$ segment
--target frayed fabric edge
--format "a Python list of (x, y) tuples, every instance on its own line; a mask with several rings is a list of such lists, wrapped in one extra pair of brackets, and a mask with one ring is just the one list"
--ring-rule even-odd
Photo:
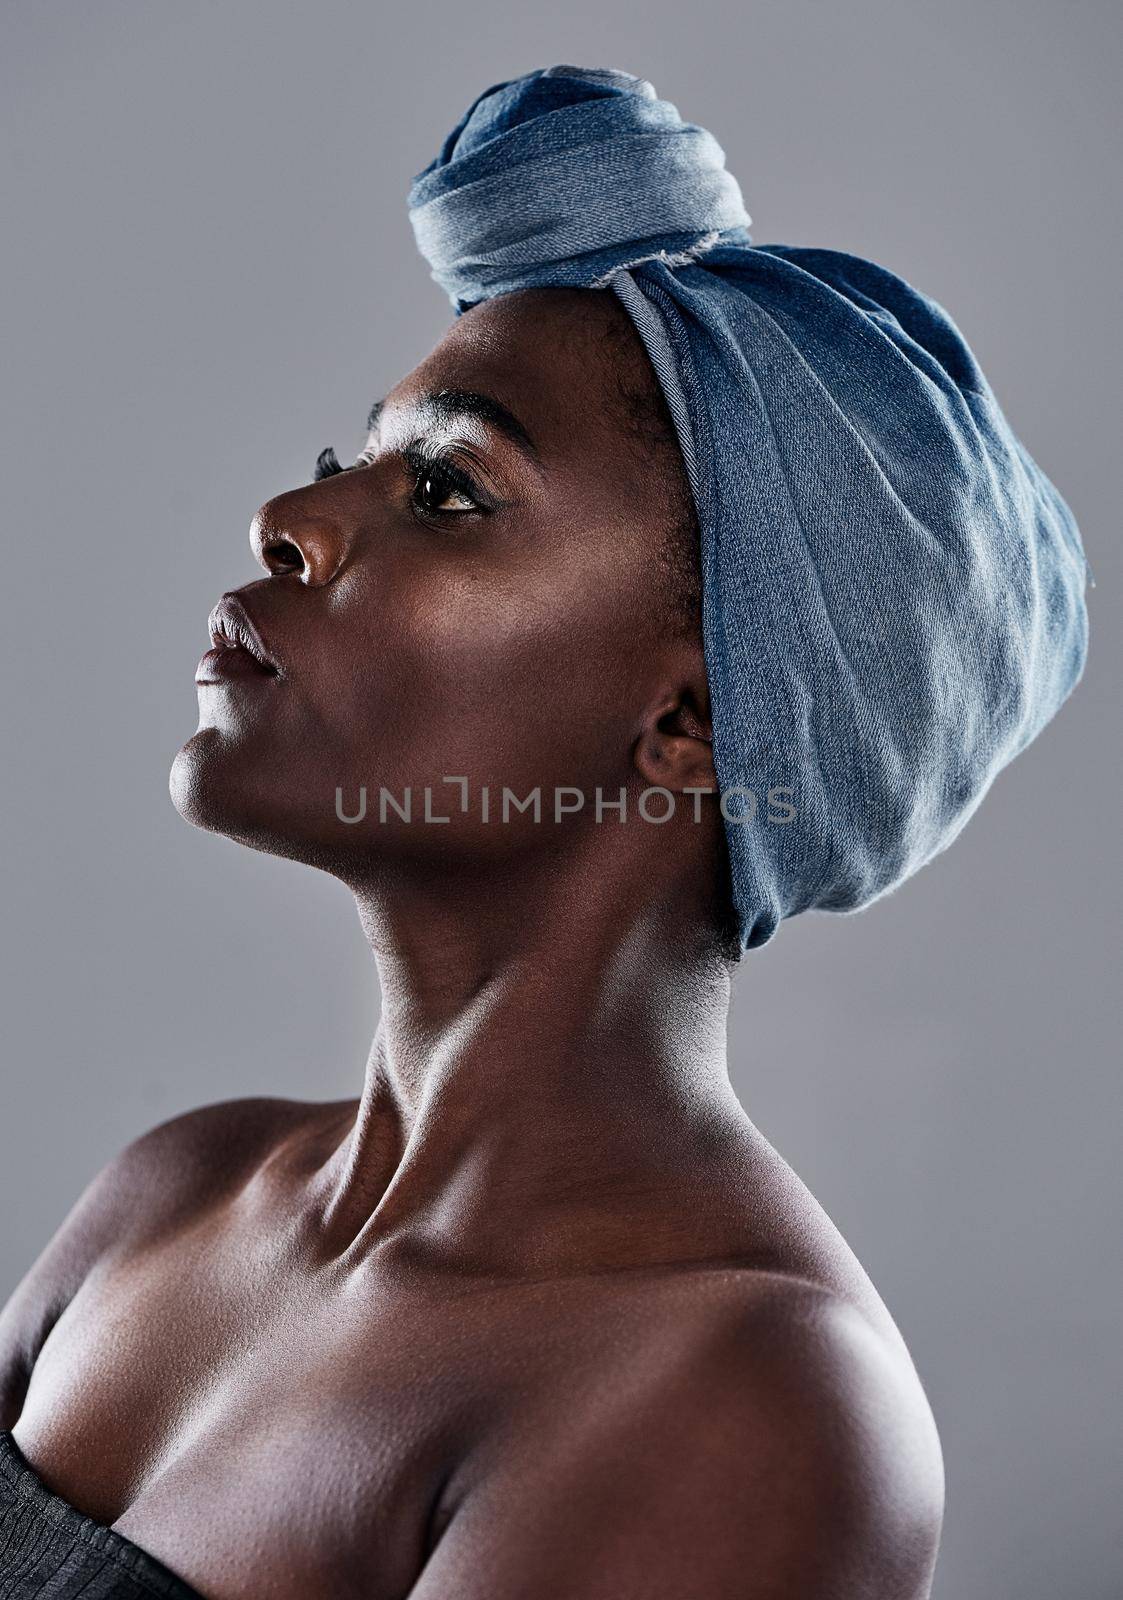
[(618, 264), (588, 286), (595, 289), (607, 287), (616, 273), (630, 270), (648, 261), (659, 261), (670, 267), (690, 265), (719, 241), (721, 231), (715, 230), (702, 235), (692, 246), (680, 251), (671, 252), (660, 250)]

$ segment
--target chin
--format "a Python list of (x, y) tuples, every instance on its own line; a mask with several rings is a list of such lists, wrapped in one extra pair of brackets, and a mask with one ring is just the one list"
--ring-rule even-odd
[(325, 837), (320, 797), (302, 813), (290, 794), (286, 809), (284, 788), (268, 778), (274, 764), (251, 757), (240, 739), (223, 728), (210, 725), (202, 727), (180, 748), (170, 769), (169, 792), (176, 810), (190, 825), (224, 836), (251, 849), (308, 865), (338, 877), (348, 877), (348, 857), (338, 841)]
[(245, 804), (238, 802), (235, 762), (221, 731), (213, 726), (199, 729), (180, 749), (172, 765), (169, 780), (169, 789), (172, 801), (180, 815), (194, 826), (221, 833), (241, 832), (247, 820)]
[(180, 815), (193, 826), (223, 835), (252, 848), (286, 856), (298, 853), (282, 836), (284, 832), (273, 816), (279, 796), (272, 790), (262, 788), (261, 765), (247, 760), (237, 741), (218, 727), (206, 726), (199, 729), (180, 749), (171, 767), (169, 782), (170, 797)]

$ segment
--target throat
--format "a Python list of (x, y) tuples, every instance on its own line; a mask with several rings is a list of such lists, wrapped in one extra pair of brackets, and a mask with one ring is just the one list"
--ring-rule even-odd
[(372, 1045), (361, 1098), (315, 1180), (322, 1249), (348, 1268), (371, 1256), (482, 1275), (592, 1271), (691, 1255), (706, 1227), (708, 1191), (719, 1214), (744, 1168), (752, 1128), (729, 1083), (725, 1058), (724, 997), (688, 1009), (690, 1026), (668, 1026), (667, 1011), (620, 1007), (611, 1018), (571, 994), (537, 993), (529, 973), (515, 985), (484, 984), (449, 1023), (430, 1031), (388, 1006)]

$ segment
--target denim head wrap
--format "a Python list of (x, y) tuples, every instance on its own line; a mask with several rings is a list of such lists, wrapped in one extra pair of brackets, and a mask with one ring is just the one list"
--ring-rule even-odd
[(752, 244), (740, 192), (713, 137), (687, 122), (643, 80), (616, 70), (555, 66), (488, 89), (473, 104), (409, 191), (416, 240), (457, 313), (500, 294), (547, 285), (612, 289), (624, 305), (646, 349), (669, 407), (699, 520), (703, 585), (703, 640), (713, 714), (714, 752), (743, 949), (764, 944), (782, 919), (807, 909), (854, 911), (893, 888), (954, 840), (999, 771), (1043, 728), (1081, 676), (1087, 647), (1086, 565), (1073, 513), (1015, 437), (964, 338), (941, 307), (887, 269), (841, 250)]

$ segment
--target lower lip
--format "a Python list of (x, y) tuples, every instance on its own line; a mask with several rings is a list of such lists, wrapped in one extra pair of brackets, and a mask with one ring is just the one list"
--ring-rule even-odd
[(234, 681), (242, 682), (248, 680), (269, 681), (277, 678), (277, 673), (259, 662), (247, 651), (239, 647), (220, 647), (209, 649), (202, 657), (196, 670), (195, 681), (197, 685), (225, 684)]

